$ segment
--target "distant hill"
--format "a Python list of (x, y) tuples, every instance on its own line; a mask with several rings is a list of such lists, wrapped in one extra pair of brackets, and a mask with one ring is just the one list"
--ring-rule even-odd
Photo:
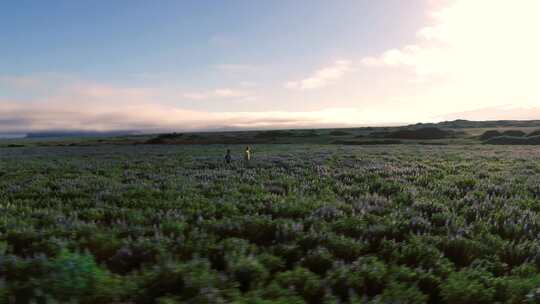
[[(124, 144), (128, 145), (149, 144), (185, 145), (202, 144), (223, 144), (227, 145), (240, 144), (252, 145), (259, 144), (332, 144), (365, 145), (374, 144), (378, 145), (389, 144), (426, 144), (435, 145), (450, 144), (459, 145), (484, 143), (491, 144), (536, 144), (536, 136), (540, 135), (540, 120), (519, 121), (515, 120), (481, 121), (455, 120), (436, 123), (420, 123), (403, 126), (371, 127), (339, 128), (268, 130), (238, 131), (216, 131), (150, 134), (142, 134), (141, 132), (128, 130), (104, 132), (94, 131), (46, 131), (29, 133), (26, 137), (40, 140), (34, 140), (31, 144), (87, 145)], [(80, 138), (92, 138), (83, 140)]]
[(8, 134), (0, 134), (0, 139), (17, 139), (26, 137), (26, 135), (24, 134), (12, 134), (6, 133)]
[(509, 127), (540, 127), (540, 120), (507, 120), (485, 121), (453, 120), (455, 121), (446, 121), (438, 123), (420, 123), (408, 126), (411, 127), (427, 127), (429, 126), (436, 127), (453, 129), (468, 128), (486, 128)]
[(455, 135), (455, 131), (443, 130), (439, 128), (435, 127), (421, 127), (423, 128), (407, 129), (401, 129), (391, 132), (375, 132), (376, 137), (392, 138), (397, 139), (442, 139), (456, 136)]

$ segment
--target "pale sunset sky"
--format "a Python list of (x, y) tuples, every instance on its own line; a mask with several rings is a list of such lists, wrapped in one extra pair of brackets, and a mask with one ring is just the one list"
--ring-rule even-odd
[(142, 130), (206, 130), (226, 128), (298, 128), (400, 124), (458, 119), (484, 120), (503, 119), (540, 119), (540, 17), (540, 0), (329, 0), (165, 0), (157, 1), (135, 0), (0, 0), (0, 133), (19, 133), (48, 130)]

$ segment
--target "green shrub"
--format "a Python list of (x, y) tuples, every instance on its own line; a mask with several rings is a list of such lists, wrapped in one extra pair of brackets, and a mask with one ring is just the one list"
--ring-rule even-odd
[(33, 247), (34, 244), (39, 242), (42, 237), (38, 231), (32, 230), (26, 229), (28, 230), (14, 231), (9, 231), (4, 237), (13, 254), (20, 256), (31, 256), (39, 252), (34, 252)]
[(207, 256), (211, 264), (212, 268), (221, 271), (225, 270), (229, 266), (228, 264), (229, 260), (232, 261), (237, 258), (245, 256), (249, 254), (254, 250), (249, 242), (243, 239), (235, 238), (228, 238), (223, 240), (217, 244), (213, 244), (209, 246), (205, 246)]
[(75, 300), (88, 302), (94, 299), (111, 300), (121, 295), (122, 291), (121, 285), (108, 274), (107, 271), (98, 266), (91, 255), (85, 254), (72, 253), (68, 251), (64, 251), (57, 257), (50, 262), (50, 271), (44, 282), (46, 285), (46, 292), (52, 297), (62, 301)]
[(377, 304), (390, 303), (411, 304), (415, 304), (428, 303), (428, 296), (422, 293), (415, 285), (409, 286), (405, 284), (397, 283), (390, 283), (381, 295), (376, 297), (374, 300), (370, 301), (370, 303)]
[(401, 185), (398, 183), (393, 181), (380, 179), (377, 179), (372, 182), (370, 186), (370, 190), (372, 193), (376, 193), (387, 197), (400, 193), (401, 189)]
[(475, 259), (482, 257), (489, 252), (489, 249), (482, 243), (480, 241), (468, 239), (463, 237), (453, 237), (455, 238), (444, 239), (441, 244), (441, 250), (444, 254), (445, 258), (446, 257), (458, 266), (463, 267), (469, 266)]
[(438, 264), (445, 261), (443, 255), (435, 246), (431, 245), (423, 239), (419, 237), (415, 237), (410, 239), (401, 246), (399, 251), (397, 254), (399, 263), (407, 265), (411, 267), (421, 267), (425, 269), (431, 269), (436, 268)]
[(161, 231), (166, 235), (170, 236), (171, 237), (177, 237), (183, 234), (186, 228), (186, 224), (182, 222), (178, 221), (172, 221), (168, 220), (170, 221), (165, 221), (161, 223), (160, 224)]
[(458, 272), (451, 273), (446, 282), (443, 283), (441, 287), (441, 294), (445, 303), (481, 304), (486, 303), (493, 303), (496, 293), (494, 286), (494, 277), (488, 272), (480, 270), (465, 269)]
[(204, 296), (205, 292), (214, 291), (213, 296), (215, 301), (220, 302), (224, 302), (228, 296), (234, 296), (234, 287), (216, 272), (210, 269), (208, 262), (203, 260), (194, 260), (187, 263), (178, 263), (171, 261), (164, 260), (151, 269), (143, 272), (141, 291), (137, 296), (137, 302), (144, 303), (154, 303), (154, 300), (166, 296), (175, 296), (176, 299), (182, 302)]
[(462, 178), (456, 181), (456, 185), (460, 190), (465, 191), (469, 191), (473, 189), (475, 187), (476, 183), (475, 179), (471, 178)]
[(8, 304), (9, 302), (8, 291), (5, 285), (5, 284), (4, 280), (0, 280), (0, 304)]
[(259, 255), (258, 254), (257, 258), (262, 265), (271, 273), (273, 274), (281, 271), (285, 269), (285, 263), (282, 258), (276, 256), (269, 253), (263, 253)]
[(335, 221), (332, 225), (333, 227), (333, 231), (338, 234), (341, 234), (348, 237), (353, 238), (360, 238), (364, 236), (368, 224), (366, 220), (358, 217), (345, 217)]
[(30, 258), (21, 258), (11, 255), (0, 256), (0, 281), (5, 280), (4, 291), (5, 296), (14, 298), (21, 302), (29, 302), (38, 298), (44, 298), (45, 281), (50, 272), (50, 261), (46, 256), (41, 255)]
[(306, 269), (301, 267), (298, 267), (292, 270), (280, 273), (277, 275), (276, 280), (278, 284), (285, 288), (292, 288), (309, 303), (320, 303), (325, 294), (324, 288), (320, 281), (319, 277), (315, 274)]
[(90, 251), (95, 258), (99, 262), (106, 262), (115, 255), (122, 245), (121, 241), (114, 233), (110, 233), (98, 232), (100, 233), (93, 234), (84, 239), (80, 241), (81, 249)]
[(345, 302), (348, 301), (358, 287), (359, 286), (363, 285), (363, 280), (360, 275), (353, 271), (350, 266), (342, 263), (337, 263), (329, 272), (326, 277), (331, 288), (334, 294), (340, 297), (341, 300)]
[(109, 268), (115, 273), (124, 274), (140, 269), (143, 265), (155, 263), (158, 259), (161, 256), (166, 252), (161, 243), (148, 239), (137, 239), (139, 240), (134, 240), (130, 243), (126, 244), (116, 251), (115, 255), (110, 258), (108, 264)]
[(239, 288), (243, 292), (245, 292), (252, 288), (256, 287), (262, 284), (267, 278), (269, 274), (266, 268), (256, 259), (252, 257), (241, 257), (243, 258), (238, 258), (231, 262), (229, 262), (230, 265), (228, 271), (234, 279), (234, 280), (240, 284)]
[(255, 290), (243, 295), (241, 299), (237, 299), (235, 303), (242, 303), (249, 304), (254, 303), (275, 304), (302, 304), (306, 303), (304, 299), (296, 293), (294, 289), (289, 289), (291, 288), (281, 286), (277, 282), (273, 281), (263, 288)]
[(327, 249), (323, 248), (318, 248), (310, 252), (301, 260), (301, 265), (306, 268), (315, 273), (322, 276), (331, 268), (334, 261), (334, 257), (329, 253)]
[(372, 296), (379, 294), (383, 291), (386, 283), (386, 277), (388, 273), (388, 270), (385, 263), (374, 257), (362, 257), (352, 264), (352, 269), (358, 276), (361, 280), (361, 284), (356, 285), (356, 290), (357, 294), (361, 295), (365, 295)]
[(363, 253), (367, 252), (367, 246), (364, 242), (360, 241), (350, 238), (342, 236), (333, 235), (329, 237), (326, 241), (325, 246), (328, 250), (335, 258), (343, 260), (347, 262), (351, 262), (359, 258)]

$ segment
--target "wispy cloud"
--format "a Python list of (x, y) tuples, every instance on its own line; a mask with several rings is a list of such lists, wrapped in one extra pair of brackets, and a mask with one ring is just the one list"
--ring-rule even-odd
[(414, 66), (416, 62), (415, 57), (422, 49), (416, 45), (409, 45), (401, 49), (393, 49), (386, 51), (379, 57), (366, 57), (362, 59), (362, 63), (367, 66), (372, 66), (376, 67), (385, 66), (393, 67), (406, 66)]
[(433, 118), (438, 121), (459, 119), (476, 120), (506, 120), (510, 119), (515, 120), (536, 120), (540, 119), (540, 106), (517, 106), (509, 104), (510, 105), (503, 105), (491, 107), (481, 108), (473, 110), (447, 114), (440, 117)]
[(245, 97), (250, 95), (250, 93), (246, 91), (233, 89), (225, 88), (223, 89), (218, 89), (214, 91), (214, 94), (218, 97), (230, 98), (241, 97)]
[(316, 71), (310, 76), (301, 80), (295, 81), (286, 82), (285, 87), (289, 89), (304, 90), (310, 90), (325, 87), (329, 85), (343, 77), (346, 73), (352, 70), (352, 62), (345, 60), (338, 60), (331, 65), (320, 69)]
[[(35, 99), (23, 102), (15, 102), (0, 98), (0, 130), (11, 133), (45, 130), (98, 130), (102, 131), (123, 129), (152, 130), (198, 130), (218, 128), (284, 128), (326, 126), (354, 126), (364, 123), (362, 113), (352, 108), (328, 108), (315, 111), (223, 111), (219, 112), (188, 109), (168, 101), (180, 98), (185, 98), (184, 94), (176, 95), (171, 91), (164, 91), (158, 88), (118, 87), (102, 84), (78, 82), (67, 84)], [(192, 95), (191, 98), (204, 98), (243, 99), (252, 97), (245, 91), (224, 88)]]
[(336, 126), (357, 126), (367, 122), (360, 120), (361, 114), (356, 109), (344, 108), (333, 108), (316, 111), (294, 112), (277, 111), (259, 112), (211, 112), (190, 110), (177, 107), (151, 103), (139, 103), (120, 106), (101, 103), (92, 105), (57, 102), (36, 102), (24, 105), (18, 104), (11, 104), (0, 101), (0, 117), (9, 117), (9, 120), (0, 120), (0, 127), (3, 131), (12, 133), (45, 130), (97, 130), (102, 131), (123, 129), (128, 130), (138, 129), (142, 131), (155, 130), (199, 130), (210, 129), (219, 127), (252, 129), (257, 128), (286, 128)]
[(250, 88), (258, 86), (258, 83), (257, 82), (249, 81), (243, 81), (239, 84), (241, 87)]
[(195, 100), (226, 99), (244, 99), (248, 98), (251, 99), (255, 97), (255, 95), (253, 92), (239, 89), (231, 88), (220, 88), (215, 90), (205, 91), (190, 92), (182, 93), (180, 96), (185, 99)]

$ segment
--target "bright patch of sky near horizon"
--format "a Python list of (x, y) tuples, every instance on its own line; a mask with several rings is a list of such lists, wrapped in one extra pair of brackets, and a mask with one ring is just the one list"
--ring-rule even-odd
[(540, 21), (535, 15), (540, 9), (538, 0), (374, 0), (227, 1), (132, 1), (6, 0), (0, 2), (0, 133), (66, 129), (108, 130), (119, 129), (182, 129), (345, 126), (426, 121), (460, 118), (475, 119), (525, 119), (540, 118), (540, 92), (536, 81), (540, 65), (540, 41), (535, 37)]

